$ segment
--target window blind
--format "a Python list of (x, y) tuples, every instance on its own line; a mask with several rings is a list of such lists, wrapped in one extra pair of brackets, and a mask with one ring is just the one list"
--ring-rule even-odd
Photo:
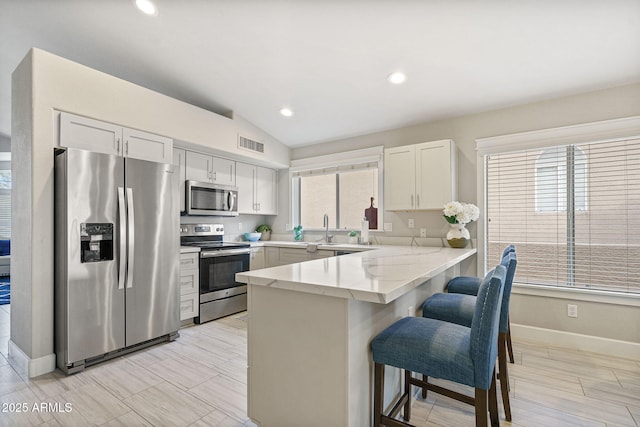
[(514, 243), (518, 254), (518, 265), (515, 282), (537, 285), (567, 287), (633, 293), (640, 293), (640, 191), (640, 139), (633, 138), (598, 142), (569, 144), (521, 151), (486, 155), (487, 265), (496, 265), (505, 245)]

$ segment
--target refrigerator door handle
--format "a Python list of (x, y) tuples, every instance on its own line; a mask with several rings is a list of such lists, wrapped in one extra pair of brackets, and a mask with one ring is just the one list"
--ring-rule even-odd
[(125, 257), (126, 251), (126, 213), (124, 189), (123, 187), (118, 187), (117, 191), (118, 195), (119, 226), (119, 264), (118, 287), (119, 290), (124, 290), (126, 269), (126, 261)]
[(127, 260), (127, 271), (126, 288), (132, 288), (132, 274), (134, 270), (134, 249), (135, 245), (134, 218), (135, 218), (134, 214), (133, 193), (132, 188), (127, 188), (127, 208), (128, 213), (127, 230), (128, 237)]

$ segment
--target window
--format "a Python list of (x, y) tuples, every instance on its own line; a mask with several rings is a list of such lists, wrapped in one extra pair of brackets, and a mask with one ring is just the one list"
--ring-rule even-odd
[(632, 137), (596, 142), (580, 143), (544, 148), (536, 148), (518, 152), (495, 153), (485, 156), (487, 221), (485, 237), (488, 265), (495, 265), (503, 247), (511, 243), (516, 245), (519, 262), (515, 281), (520, 283), (634, 293), (640, 293), (640, 182), (640, 139)]
[[(536, 211), (540, 212), (551, 211), (549, 212), (566, 211), (567, 207), (566, 201), (568, 196), (574, 198), (576, 210), (586, 210), (586, 159), (584, 153), (579, 148), (562, 146), (544, 149), (536, 160), (535, 194), (536, 200)], [(574, 184), (569, 187), (574, 194), (567, 195), (567, 182)], [(568, 164), (574, 166), (568, 168)]]
[[(11, 189), (12, 185), (11, 176), (11, 170), (10, 153), (0, 153), (6, 156), (4, 157), (0, 157), (0, 239), (11, 239)], [(9, 159), (10, 160), (5, 160), (7, 154)]]
[[(381, 180), (379, 174), (382, 158), (382, 147), (377, 147), (372, 149), (360, 150), (333, 155), (293, 161), (290, 172), (292, 189), (293, 225), (302, 224), (304, 229), (322, 229), (325, 213), (329, 218), (329, 229), (359, 230), (366, 209), (371, 207), (372, 199), (374, 207), (381, 206)], [(383, 224), (381, 219), (382, 209), (377, 209), (377, 224)]]

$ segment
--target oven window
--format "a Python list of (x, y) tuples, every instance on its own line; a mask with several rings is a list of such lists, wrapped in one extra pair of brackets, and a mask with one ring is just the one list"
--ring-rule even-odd
[(233, 255), (201, 259), (201, 276), (200, 285), (201, 293), (206, 293), (243, 285), (235, 281), (235, 274), (249, 269), (249, 254), (243, 254), (241, 255)]

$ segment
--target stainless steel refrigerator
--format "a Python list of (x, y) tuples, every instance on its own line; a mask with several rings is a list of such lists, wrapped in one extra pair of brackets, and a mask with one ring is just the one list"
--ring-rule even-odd
[(56, 351), (58, 367), (68, 373), (77, 372), (92, 364), (159, 341), (175, 339), (179, 326), (179, 241), (178, 174), (171, 165), (73, 149), (68, 149), (55, 157), (55, 313)]

